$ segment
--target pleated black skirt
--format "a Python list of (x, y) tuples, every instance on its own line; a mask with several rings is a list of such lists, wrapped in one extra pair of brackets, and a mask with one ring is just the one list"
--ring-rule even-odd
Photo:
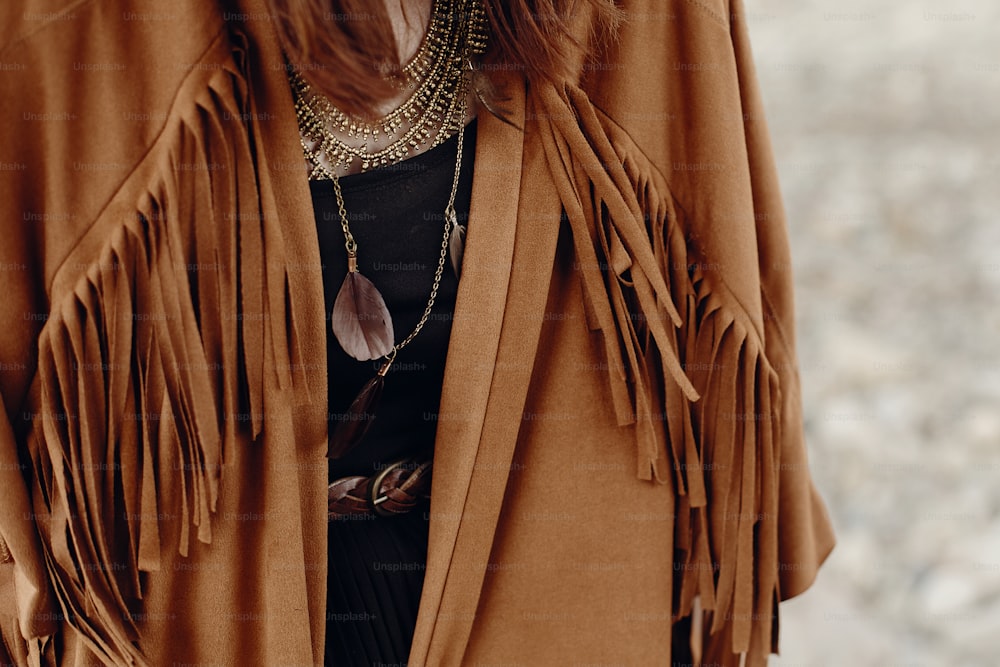
[(329, 569), (327, 600), (327, 633), (325, 665), (341, 667), (403, 666), (407, 662), (422, 590), (426, 564), (428, 515), (426, 508), (418, 508), (404, 515), (369, 519), (349, 519), (329, 523)]

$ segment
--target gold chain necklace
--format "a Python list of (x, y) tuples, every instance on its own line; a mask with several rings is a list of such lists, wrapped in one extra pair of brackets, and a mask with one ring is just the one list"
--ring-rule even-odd
[[(460, 177), (464, 138), (464, 125), (458, 129), (457, 153), (452, 185), (446, 209), (443, 235), (432, 287), (425, 309), (413, 330), (399, 344), (393, 344), (395, 336), (389, 311), (381, 295), (372, 283), (357, 270), (356, 252), (348, 251), (348, 273), (336, 299), (331, 315), (331, 324), (335, 336), (348, 354), (357, 358), (368, 355), (368, 360), (384, 356), (384, 361), (374, 377), (365, 384), (352, 402), (346, 419), (339, 422), (330, 439), (328, 457), (335, 458), (343, 456), (357, 445), (367, 432), (374, 419), (373, 411), (381, 396), (385, 377), (400, 350), (412, 341), (426, 323), (435, 302), (444, 268), (445, 259), (450, 253), (457, 276), (464, 243), (464, 227), (458, 225), (454, 204)], [(333, 181), (342, 227), (349, 236), (346, 212), (338, 178), (334, 176)], [(457, 246), (454, 242), (460, 235), (463, 239)], [(352, 236), (348, 242), (355, 245)], [(456, 265), (456, 247), (458, 254)]]
[[(305, 156), (312, 165), (310, 179), (327, 178), (321, 164), (324, 157), (334, 169), (348, 169), (356, 158), (361, 161), (361, 171), (406, 159), (413, 149), (430, 141), (432, 148), (451, 137), (464, 122), (464, 112), (460, 113), (459, 89), (463, 84), (468, 59), (485, 51), (485, 17), (480, 0), (437, 0), (433, 9), (428, 30), (419, 50), (403, 70), (401, 88), (410, 87), (414, 91), (401, 105), (374, 123), (351, 117), (333, 106), (325, 97), (314, 93), (308, 83), (296, 72), (291, 72), (290, 78), (296, 100), (295, 105)], [(350, 144), (340, 139), (337, 133), (362, 141), (360, 146)]]
[[(348, 117), (320, 95), (312, 93), (307, 83), (293, 69), (289, 72), (304, 155), (313, 166), (309, 179), (326, 178), (332, 181), (348, 258), (348, 271), (330, 314), (333, 334), (347, 354), (360, 360), (386, 358), (375, 376), (365, 384), (349, 408), (348, 418), (339, 423), (330, 439), (329, 457), (342, 457), (359, 443), (375, 420), (372, 411), (380, 398), (385, 377), (397, 354), (424, 326), (435, 302), (446, 257), (450, 255), (454, 272), (459, 275), (464, 247), (465, 227), (458, 224), (454, 203), (461, 171), (468, 81), (465, 71), (473, 56), (484, 52), (486, 43), (485, 17), (480, 0), (437, 0), (428, 33), (418, 53), (404, 71), (406, 78), (423, 77), (408, 100), (373, 126)], [(358, 269), (356, 241), (350, 231), (346, 209), (336, 169), (348, 167), (356, 156), (362, 159), (362, 170), (406, 159), (412, 149), (427, 142), (436, 127), (432, 147), (458, 133), (457, 157), (449, 200), (445, 208), (443, 237), (432, 288), (425, 310), (413, 331), (397, 345), (390, 314), (381, 293)], [(400, 137), (377, 151), (368, 151), (368, 141), (379, 142), (380, 129), (387, 137), (405, 127)], [(364, 139), (362, 148), (349, 147), (334, 134), (336, 130)], [(321, 156), (334, 168), (324, 165)]]

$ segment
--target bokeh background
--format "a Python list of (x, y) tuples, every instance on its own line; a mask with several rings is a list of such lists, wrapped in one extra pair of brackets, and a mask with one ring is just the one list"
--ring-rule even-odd
[(835, 523), (839, 543), (810, 591), (782, 605), (781, 656), (771, 659), (775, 666), (1000, 666), (1000, 224), (1000, 2), (989, 0), (930, 2), (891, 0), (745, 0), (758, 74), (766, 107), (788, 215), (796, 284), (799, 353), (811, 469)]

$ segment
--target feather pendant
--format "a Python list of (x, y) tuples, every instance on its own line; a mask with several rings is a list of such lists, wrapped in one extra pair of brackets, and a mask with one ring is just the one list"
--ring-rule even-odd
[(349, 257), (351, 267), (337, 296), (331, 315), (331, 325), (334, 334), (344, 351), (353, 358), (363, 361), (375, 359), (389, 354), (394, 344), (394, 333), (390, 314), (382, 296), (372, 282), (356, 270), (354, 257)]
[(452, 267), (455, 273), (456, 277), (460, 277), (460, 273), (465, 244), (466, 226), (458, 224), (454, 212), (451, 215), (451, 229), (449, 237), (449, 254)]
[(344, 420), (339, 423), (330, 437), (328, 458), (339, 458), (347, 454), (358, 444), (368, 431), (375, 418), (374, 411), (381, 396), (384, 383), (384, 374), (379, 373), (367, 382), (352, 403)]

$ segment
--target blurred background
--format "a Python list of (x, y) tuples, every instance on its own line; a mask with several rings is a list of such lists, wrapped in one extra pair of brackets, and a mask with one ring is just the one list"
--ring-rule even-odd
[(799, 353), (811, 469), (834, 520), (839, 543), (810, 591), (782, 605), (781, 656), (771, 660), (777, 667), (1000, 665), (1000, 224), (1000, 1), (902, 2), (898, 0), (744, 0), (788, 215), (796, 284)]

